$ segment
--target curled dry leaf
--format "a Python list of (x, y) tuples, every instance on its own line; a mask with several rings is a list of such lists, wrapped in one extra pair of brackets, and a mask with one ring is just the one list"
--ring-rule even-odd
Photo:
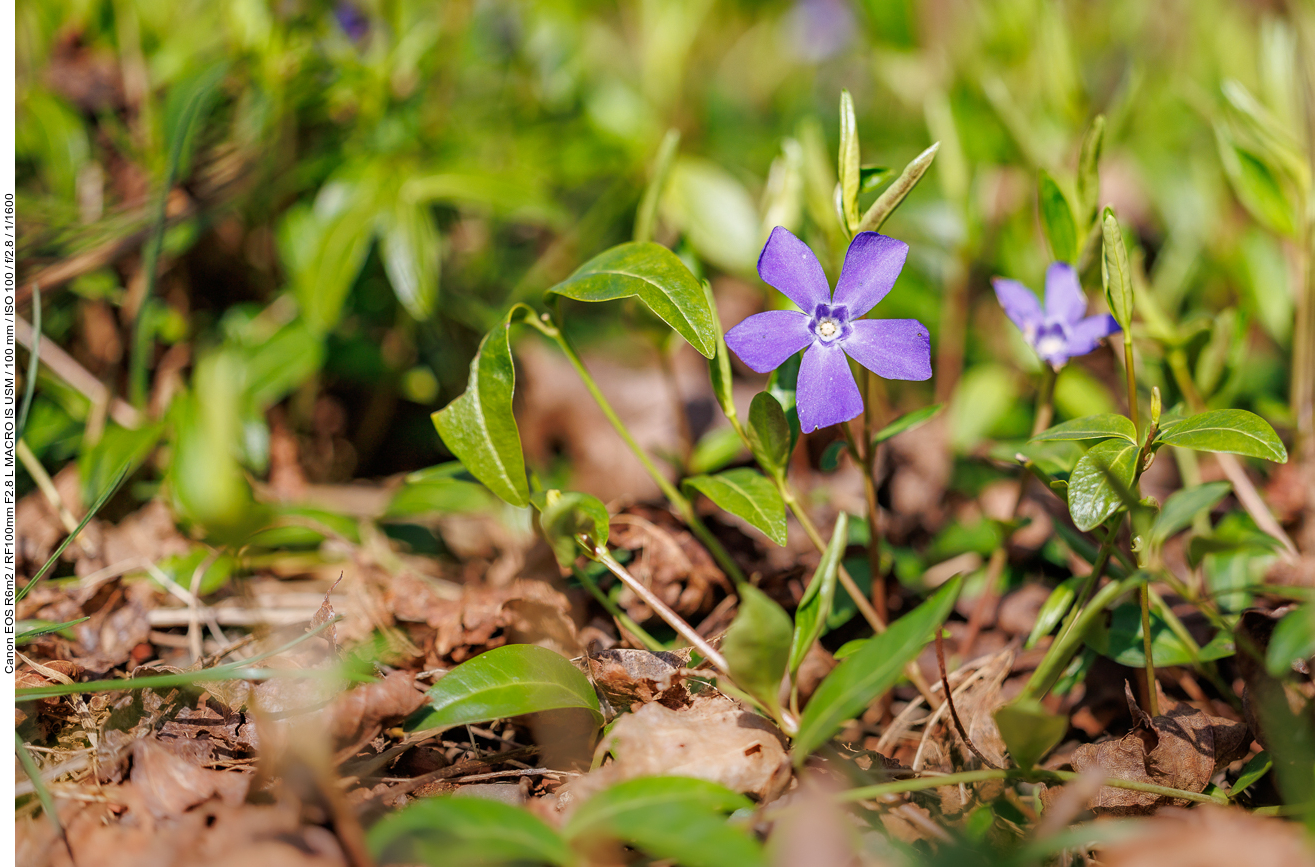
[[(702, 545), (667, 512), (637, 506), (613, 517), (610, 527), (610, 541), (614, 546), (636, 552), (627, 569), (651, 589), (668, 605), (684, 617), (709, 613), (716, 601), (714, 591), (729, 592), (730, 587), (725, 576)], [(633, 619), (642, 623), (652, 618), (653, 612), (627, 588), (620, 594), (619, 603)]]
[(572, 798), (583, 798), (614, 783), (642, 776), (661, 775), (687, 776), (712, 781), (765, 802), (779, 796), (791, 779), (789, 758), (778, 733), (769, 722), (725, 696), (697, 697), (687, 709), (672, 710), (657, 703), (647, 703), (632, 714), (622, 715), (607, 738), (615, 761), (571, 784)]
[(653, 652), (637, 649), (618, 648), (603, 650), (586, 655), (589, 672), (599, 692), (616, 711), (630, 710), (632, 706), (655, 701), (674, 710), (687, 706), (690, 700), (689, 692), (682, 679), (682, 673), (689, 661), (689, 652)]
[(570, 603), (565, 596), (545, 583), (537, 581), (519, 581), (507, 587), (495, 588), (479, 586), (467, 587), (459, 599), (437, 603), (428, 613), (427, 622), (437, 630), (433, 648), (434, 662), (446, 660), (458, 663), (481, 652), (511, 643), (531, 643), (547, 647), (569, 657), (577, 656), (581, 650)]
[(1190, 810), (1167, 810), (1141, 825), (1141, 833), (1106, 849), (1101, 854), (1100, 864), (1110, 867), (1165, 867), (1169, 865), (1190, 865), (1194, 867), (1235, 867), (1239, 865), (1264, 865), (1268, 867), (1305, 867), (1315, 862), (1315, 853), (1305, 839), (1298, 825), (1275, 818), (1263, 818), (1238, 809), (1203, 804)]
[(230, 806), (241, 804), (245, 798), (250, 779), (247, 774), (231, 771), (219, 771), (206, 769), (155, 740), (143, 739), (135, 742), (132, 749), (133, 765), (130, 780), (144, 807), (157, 819), (180, 814), (197, 805), (216, 797), (223, 803)]
[[(1153, 719), (1137, 706), (1130, 687), (1126, 687), (1128, 703), (1135, 722), (1133, 729), (1122, 738), (1078, 747), (1070, 762), (1080, 773), (1096, 767), (1110, 777), (1197, 792), (1202, 792), (1216, 772), (1244, 755), (1249, 741), (1246, 724), (1209, 715), (1180, 703)], [(1125, 816), (1149, 814), (1159, 807), (1187, 805), (1185, 800), (1144, 792), (1104, 786), (1087, 805), (1098, 814)]]
[(335, 742), (342, 744), (354, 742), (368, 733), (377, 731), (384, 721), (407, 717), (424, 703), (425, 694), (416, 688), (413, 673), (393, 672), (377, 682), (360, 685), (338, 696), (329, 707), (329, 728)]

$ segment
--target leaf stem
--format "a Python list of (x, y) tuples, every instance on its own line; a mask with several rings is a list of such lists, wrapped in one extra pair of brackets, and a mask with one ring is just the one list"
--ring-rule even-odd
[(1143, 583), (1140, 588), (1139, 597), (1141, 612), (1141, 621), (1143, 636), (1143, 647), (1145, 659), (1145, 671), (1147, 691), (1147, 701), (1149, 712), (1152, 718), (1159, 716), (1157, 683), (1153, 658), (1152, 641), (1150, 619), (1149, 584)]
[(635, 636), (644, 646), (648, 650), (654, 652), (660, 652), (666, 649), (661, 643), (640, 626), (613, 602), (591, 577), (583, 570), (576, 567), (573, 571), (580, 582), (618, 623), (620, 627)]
[[(847, 790), (835, 795), (840, 802), (849, 802), (878, 799), (886, 796), (941, 787), (998, 780), (1015, 780), (1033, 782), (1066, 783), (1077, 779), (1082, 775), (1071, 771), (1011, 768), (1007, 769), (986, 769), (900, 780)], [(1201, 803), (1228, 804), (1227, 798), (1222, 795), (1212, 795), (1108, 776), (1103, 782), (1104, 786), (1142, 792)]]
[(1130, 331), (1124, 330), (1124, 354), (1129, 412), (1129, 417), (1136, 429), (1140, 430), (1139, 417), (1132, 337)]

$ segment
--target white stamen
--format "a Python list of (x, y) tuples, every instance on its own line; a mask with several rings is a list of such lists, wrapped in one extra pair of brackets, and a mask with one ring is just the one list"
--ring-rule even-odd
[(818, 324), (817, 329), (819, 336), (825, 339), (831, 339), (836, 335), (839, 329), (836, 320), (829, 318), (823, 318)]
[(1063, 351), (1066, 345), (1064, 339), (1060, 336), (1051, 335), (1043, 338), (1038, 342), (1036, 347), (1039, 354), (1043, 357), (1049, 357), (1058, 354)]

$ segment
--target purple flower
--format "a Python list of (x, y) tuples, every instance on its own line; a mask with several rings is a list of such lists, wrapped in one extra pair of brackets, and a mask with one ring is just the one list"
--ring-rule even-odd
[(1046, 273), (1045, 310), (1032, 291), (1017, 281), (997, 277), (992, 282), (1000, 304), (1041, 358), (1058, 371), (1070, 358), (1089, 353), (1095, 349), (1101, 339), (1121, 330), (1114, 318), (1107, 314), (1086, 317), (1087, 300), (1081, 289), (1076, 272), (1071, 265), (1063, 262), (1053, 262)]
[(760, 278), (789, 297), (801, 310), (773, 310), (748, 317), (725, 334), (727, 344), (745, 364), (761, 374), (773, 370), (799, 350), (807, 348), (800, 366), (795, 397), (802, 432), (851, 420), (863, 411), (863, 402), (846, 357), (851, 357), (869, 370), (887, 379), (925, 380), (931, 377), (929, 332), (919, 321), (860, 319), (890, 291), (907, 258), (908, 244), (874, 232), (859, 233), (851, 243), (833, 296), (822, 267), (809, 247), (785, 228), (775, 227), (757, 261)]

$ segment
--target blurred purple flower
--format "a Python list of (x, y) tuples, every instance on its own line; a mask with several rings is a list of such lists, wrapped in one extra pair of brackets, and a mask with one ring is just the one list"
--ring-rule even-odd
[(1063, 262), (1055, 262), (1047, 269), (1044, 310), (1035, 294), (1020, 282), (997, 277), (992, 281), (999, 302), (1007, 314), (1042, 359), (1058, 370), (1071, 358), (1089, 353), (1097, 347), (1101, 339), (1121, 330), (1114, 318), (1107, 314), (1086, 316), (1087, 300), (1081, 289), (1077, 275), (1072, 266)]
[(816, 63), (826, 60), (843, 50), (852, 40), (856, 30), (854, 14), (845, 0), (797, 0), (783, 21), (783, 30), (795, 54), (807, 62)]
[(852, 419), (863, 411), (863, 401), (845, 356), (849, 356), (877, 375), (890, 379), (925, 380), (931, 377), (929, 332), (917, 319), (886, 320), (860, 319), (890, 291), (907, 258), (908, 244), (874, 232), (859, 233), (851, 243), (833, 296), (823, 269), (810, 248), (785, 228), (775, 227), (757, 261), (760, 278), (789, 297), (801, 310), (773, 310), (748, 317), (726, 333), (726, 343), (747, 366), (762, 374), (773, 370), (799, 350), (807, 348), (800, 366), (795, 397), (801, 429), (804, 433)]
[(353, 3), (343, 0), (335, 6), (334, 15), (339, 25), (349, 38), (353, 41), (359, 42), (368, 34), (370, 23), (368, 17)]

